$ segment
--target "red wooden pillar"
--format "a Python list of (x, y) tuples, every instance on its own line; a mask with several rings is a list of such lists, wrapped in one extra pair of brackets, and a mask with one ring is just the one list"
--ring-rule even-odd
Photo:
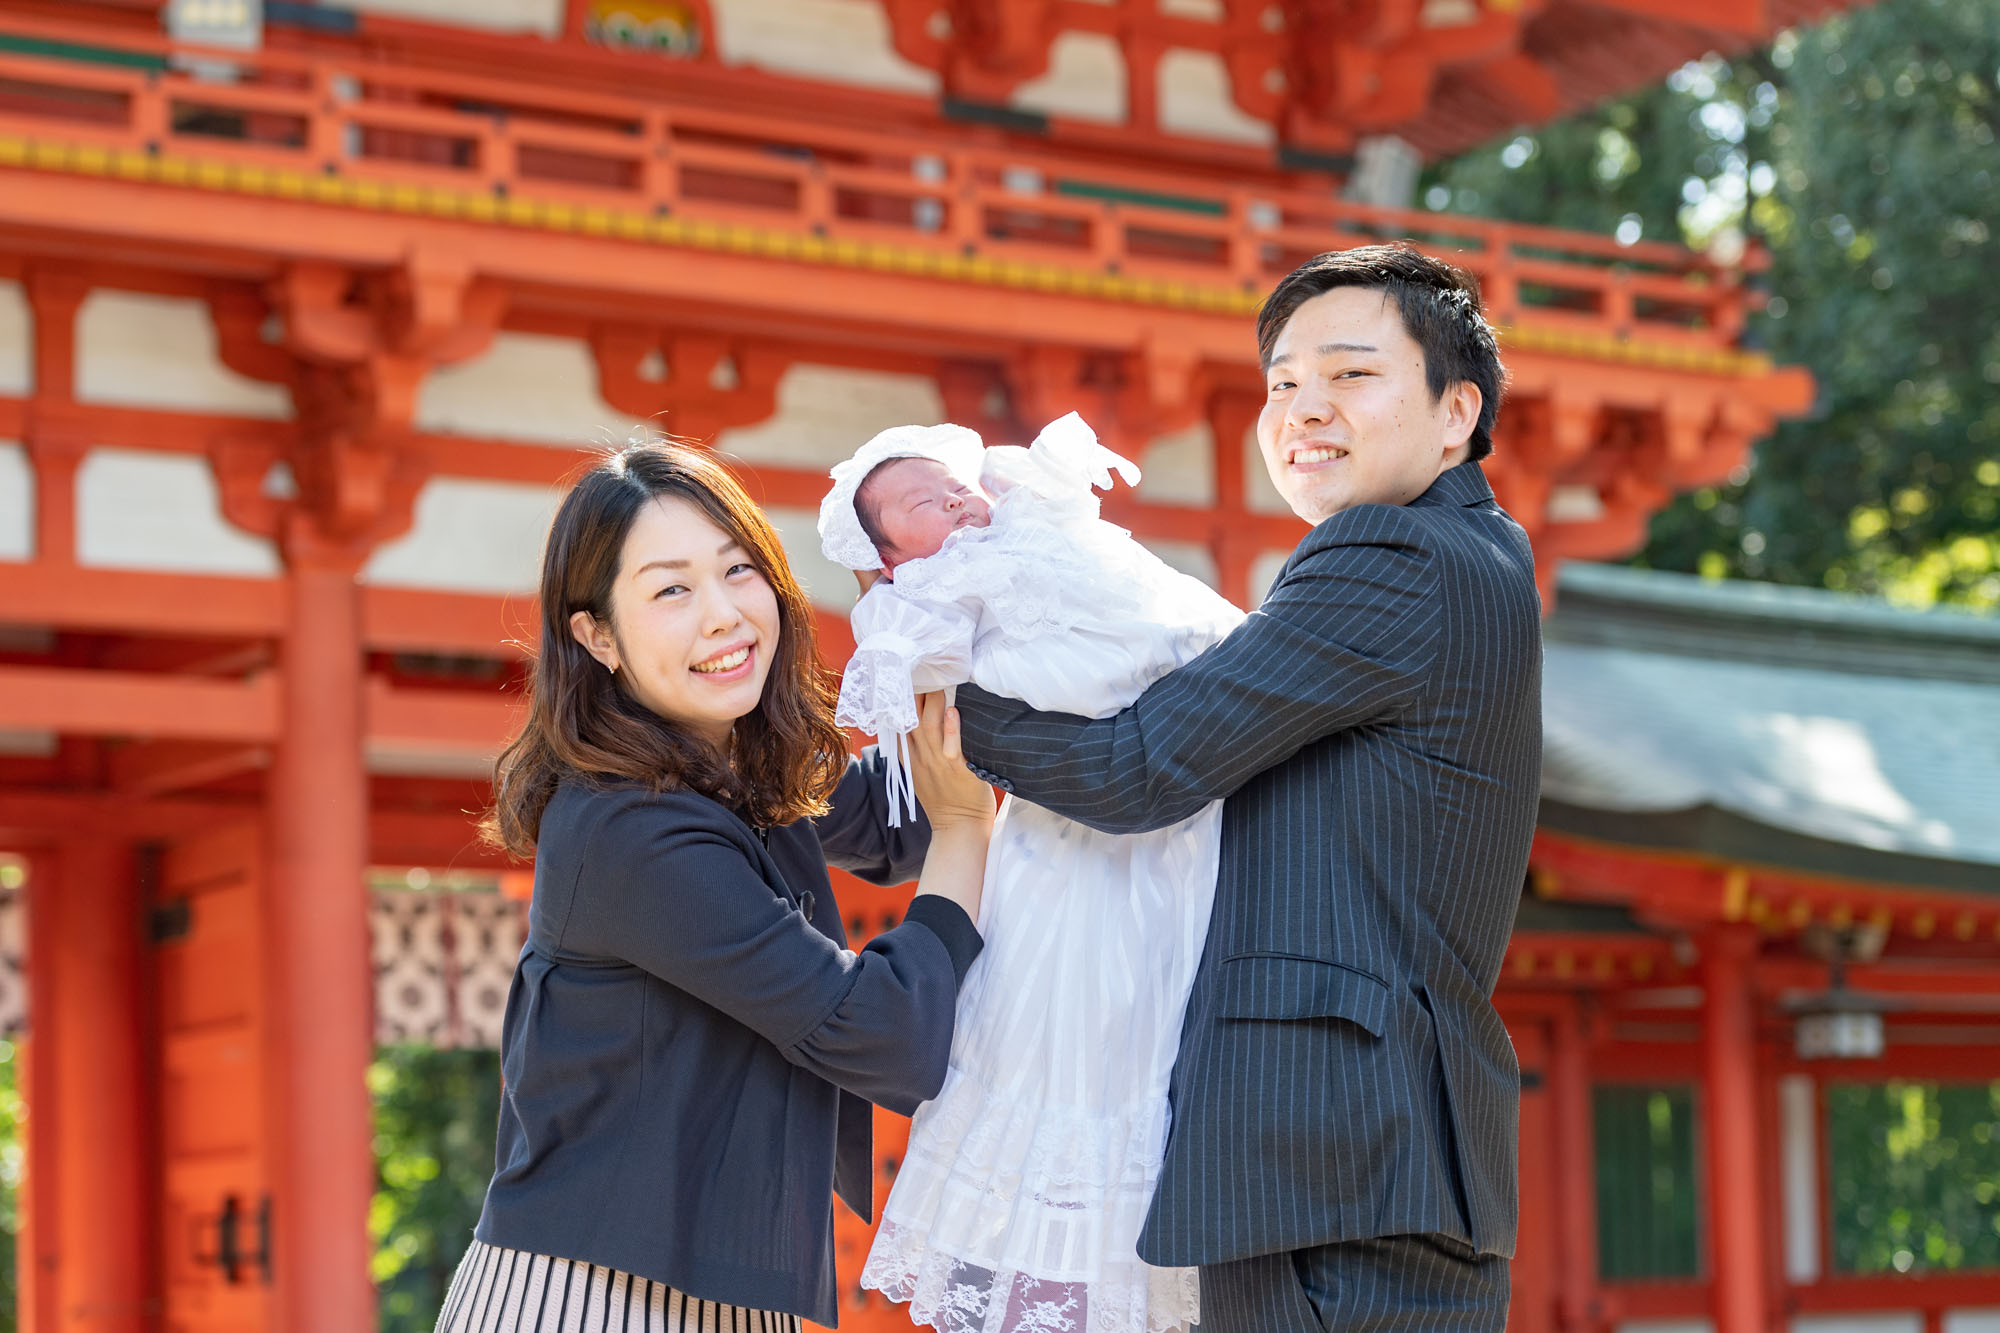
[(244, 346), (245, 363), (291, 385), (301, 433), (287, 453), (300, 494), (276, 505), (262, 491), (265, 461), (246, 453), (222, 480), (225, 512), (242, 527), (278, 539), (288, 566), (282, 731), (267, 790), (270, 882), (265, 888), (271, 1008), (273, 1231), (276, 1326), (280, 1333), (353, 1333), (376, 1325), (366, 1220), (374, 1186), (372, 1114), (364, 1077), (373, 1053), (373, 1002), (366, 887), (368, 811), (359, 569), (372, 547), (406, 530), (425, 471), (405, 446), (419, 386), (429, 368), (476, 356), (490, 344), (506, 301), (503, 288), (475, 279), (461, 257), (418, 247), (394, 273), (362, 276), (323, 262), (296, 262), (268, 289), (284, 326), (288, 363)]
[(1571, 1003), (1553, 1021), (1551, 1035), (1550, 1076), (1557, 1198), (1555, 1231), (1559, 1242), (1560, 1268), (1556, 1276), (1559, 1327), (1567, 1333), (1584, 1333), (1597, 1327), (1596, 1299), (1598, 1267), (1593, 1104), (1588, 1052), (1589, 1032), (1583, 997), (1572, 997)]
[(1213, 437), (1216, 528), (1212, 542), (1212, 554), (1216, 564), (1219, 593), (1246, 610), (1255, 608), (1264, 590), (1251, 588), (1251, 576), (1257, 559), (1264, 551), (1237, 526), (1247, 513), (1245, 434), (1257, 417), (1257, 404), (1241, 395), (1217, 391), (1209, 404), (1208, 421)]
[(1752, 973), (1759, 941), (1755, 929), (1747, 926), (1717, 926), (1702, 941), (1704, 996), (1702, 1031), (1706, 1098), (1705, 1132), (1713, 1313), (1716, 1333), (1764, 1333), (1766, 1307), (1764, 1248), (1759, 1223), (1766, 1213), (1760, 1197), (1766, 1173), (1759, 1156), (1754, 992)]
[(147, 1326), (153, 1275), (146, 1195), (148, 1128), (143, 1087), (141, 912), (129, 849), (116, 839), (78, 836), (64, 839), (57, 854), (33, 858), (29, 886), (30, 1035), (21, 1059), (24, 1098), (29, 1106), (21, 1260), (22, 1328), (37, 1333), (138, 1333)]
[(366, 1224), (373, 1187), (372, 1116), (364, 1075), (373, 1053), (366, 883), (367, 781), (363, 758), (363, 692), (357, 552), (320, 542), (296, 517), (285, 545), (289, 568), (289, 614), (282, 654), (285, 683), (282, 737), (273, 764), (268, 800), (271, 878), (267, 896), (275, 1078), (273, 1241), (278, 1327), (283, 1333), (352, 1333), (376, 1326)]
[(152, 1268), (145, 1192), (135, 1184), (148, 1178), (148, 1132), (142, 1058), (142, 923), (136, 875), (129, 848), (121, 839), (99, 836), (69, 838), (61, 848), (58, 894), (42, 901), (55, 912), (55, 1005), (44, 1036), (56, 1044), (57, 1103), (63, 1108), (55, 1166), (60, 1197), (58, 1311), (54, 1327), (64, 1333), (138, 1333), (147, 1327)]

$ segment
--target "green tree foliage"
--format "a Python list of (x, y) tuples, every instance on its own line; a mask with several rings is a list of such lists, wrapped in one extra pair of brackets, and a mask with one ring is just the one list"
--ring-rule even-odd
[(1695, 1090), (1690, 1086), (1645, 1086), (1602, 1084), (1593, 1093), (1599, 1276), (1605, 1280), (1689, 1278), (1700, 1275), (1699, 1195), (1695, 1135)]
[(1889, 0), (1780, 37), (1772, 46), (1732, 60), (1713, 57), (1680, 70), (1667, 83), (1533, 132), (1514, 135), (1431, 170), (1424, 201), (1431, 207), (1713, 247), (1727, 254), (1752, 237), (1770, 248), (1772, 300), (1749, 334), (1780, 362), (1808, 366), (1819, 383), (1818, 403), (1807, 419), (1784, 423), (1729, 484), (1685, 497), (1658, 516), (1640, 562), (1649, 566), (1886, 594), (1903, 602), (2000, 606), (2000, 250), (1991, 233), (2000, 223), (2000, 6), (1991, 0)]
[(21, 1125), (26, 1113), (18, 1087), (17, 1047), (11, 1042), (0, 1039), (0, 1333), (15, 1333), (18, 1317), (17, 1239), (20, 1219), (18, 1201), (23, 1161)]
[(385, 1333), (430, 1333), (457, 1264), (471, 1237), (492, 1171), (500, 1086), (497, 1051), (440, 1051), (418, 1046), (383, 1047), (367, 1074), (374, 1105), (378, 1188), (372, 1202), (368, 1227), (376, 1249), (372, 1263), (380, 1301), (379, 1328)]
[(1835, 1166), (1831, 1202), (1834, 1269), (1848, 1274), (1915, 1273), (2000, 1267), (2000, 1083), (1961, 1085), (1909, 1082), (1834, 1084), (1827, 1088), (1829, 1150)]

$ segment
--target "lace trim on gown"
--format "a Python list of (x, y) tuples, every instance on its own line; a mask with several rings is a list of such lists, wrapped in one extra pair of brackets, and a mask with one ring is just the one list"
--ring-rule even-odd
[(1160, 1168), (1168, 1119), (1163, 1087), (1109, 1109), (1085, 1111), (1014, 1098), (953, 1067), (938, 1097), (917, 1110), (908, 1150), (860, 1282), (909, 1307), (910, 1319), (948, 1333), (1168, 1333), (1189, 1328), (1200, 1319), (1197, 1270), (1149, 1267), (1133, 1251)]

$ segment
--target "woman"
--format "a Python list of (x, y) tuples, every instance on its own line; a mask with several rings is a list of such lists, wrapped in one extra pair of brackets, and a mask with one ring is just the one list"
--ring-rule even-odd
[[(538, 1329), (797, 1330), (799, 1317), (836, 1322), (831, 1196), (869, 1216), (871, 1183), (870, 1100), (907, 1114), (943, 1084), (958, 988), (981, 943), (973, 925), (993, 815), (992, 795), (957, 756), (955, 719), (932, 697), (913, 769), (930, 827), (887, 830), (881, 758), (849, 759), (813, 649), (810, 608), (768, 523), (728, 473), (706, 453), (667, 443), (633, 446), (593, 468), (565, 499), (549, 534), (541, 585), (542, 638), (525, 730), (500, 758), (489, 834), (537, 863), (529, 932), (506, 1008), (496, 1175), (437, 1327), (450, 1333)], [(828, 862), (883, 884), (907, 878), (922, 855), (922, 878), (904, 923), (851, 953), (824, 869)]]

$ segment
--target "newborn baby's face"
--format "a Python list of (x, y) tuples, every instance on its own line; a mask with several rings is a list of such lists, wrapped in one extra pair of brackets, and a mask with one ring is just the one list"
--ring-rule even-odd
[(909, 458), (888, 461), (870, 475), (857, 495), (857, 501), (868, 506), (883, 540), (878, 547), (887, 567), (936, 554), (951, 533), (961, 527), (986, 527), (991, 521), (991, 506), (986, 496), (957, 478), (941, 463), (931, 459)]

